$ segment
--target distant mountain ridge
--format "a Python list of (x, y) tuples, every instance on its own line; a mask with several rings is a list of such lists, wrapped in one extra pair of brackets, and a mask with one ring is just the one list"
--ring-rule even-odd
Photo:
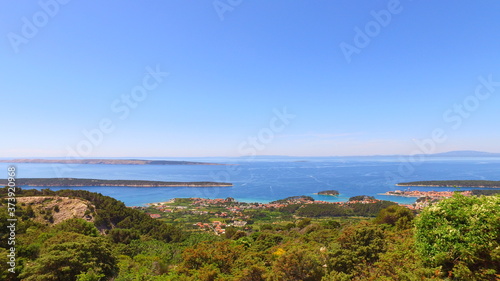
[[(238, 160), (248, 156), (242, 156), (238, 157), (207, 157), (203, 159), (209, 161), (213, 159), (217, 159), (216, 163), (210, 162), (187, 161), (181, 158), (183, 160), (168, 160), (132, 159), (117, 158), (97, 159), (51, 159), (36, 158), (28, 159), (9, 159), (2, 157), (0, 159), (0, 163), (40, 163), (63, 164), (84, 164), (131, 165), (236, 165), (234, 164), (218, 163), (229, 159)], [(260, 155), (252, 156), (252, 160), (256, 160), (263, 161), (267, 160), (272, 161), (276, 161), (285, 160), (297, 162), (307, 162), (307, 159), (335, 159), (344, 158), (348, 159), (353, 158), (359, 158), (363, 159), (381, 157), (398, 157), (411, 156), (407, 154), (393, 154), (391, 155), (362, 155), (340, 156), (304, 156), (282, 155)], [(458, 150), (439, 153), (427, 154), (416, 154), (428, 157), (500, 157), (500, 153), (494, 153), (481, 151), (467, 150)], [(249, 161), (248, 159), (244, 161)]]
[(468, 150), (464, 150), (462, 151), (452, 151), (441, 153), (429, 154), (426, 156), (437, 157), (500, 157), (500, 153), (494, 153), (479, 151)]
[[(362, 155), (340, 156), (293, 156), (281, 155), (283, 156), (275, 155), (261, 155), (253, 156), (253, 158), (258, 159), (267, 159), (271, 160), (288, 159), (297, 161), (298, 160), (311, 158), (312, 159), (316, 158), (320, 159), (322, 158), (326, 159), (331, 158), (364, 158), (387, 157), (392, 157), (411, 156), (407, 154), (392, 154), (390, 155)], [(481, 151), (467, 150), (458, 150), (456, 151), (451, 151), (439, 153), (426, 154), (422, 153), (416, 155), (423, 155), (427, 157), (500, 157), (500, 153), (494, 153)]]

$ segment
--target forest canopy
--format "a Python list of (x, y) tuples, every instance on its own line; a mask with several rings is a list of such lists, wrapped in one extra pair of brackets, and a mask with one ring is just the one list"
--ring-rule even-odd
[[(431, 205), (418, 214), (414, 210), (386, 201), (367, 202), (353, 201), (348, 204), (314, 204), (309, 201), (294, 200), (280, 208), (258, 209), (258, 204), (241, 204), (232, 200), (218, 200), (216, 205), (196, 205), (199, 200), (191, 199), (174, 200), (168, 212), (161, 213), (153, 208), (128, 208), (122, 202), (100, 194), (78, 190), (32, 190), (16, 189), (18, 198), (25, 196), (46, 198), (47, 202), (59, 203), (59, 207), (41, 208), (25, 200), (19, 201), (16, 210), (18, 221), (16, 241), (16, 274), (9, 273), (6, 269), (10, 247), (6, 242), (9, 234), (2, 232), (0, 246), (1, 280), (112, 280), (116, 281), (139, 280), (318, 280), (497, 280), (500, 272), (500, 195), (486, 196), (464, 196), (459, 194)], [(69, 211), (62, 201), (77, 198), (87, 203), (92, 220), (70, 218), (58, 223), (49, 221), (52, 215)], [(0, 228), (7, 229), (7, 207), (5, 199), (0, 208)], [(237, 218), (219, 215), (236, 209)], [(226, 225), (225, 232), (216, 232), (216, 226)], [(161, 219), (153, 219), (152, 214), (158, 214)], [(192, 220), (201, 222), (194, 226)]]

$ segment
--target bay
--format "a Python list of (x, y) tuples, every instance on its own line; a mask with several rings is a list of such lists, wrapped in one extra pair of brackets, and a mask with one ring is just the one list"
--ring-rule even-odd
[[(384, 192), (402, 189), (394, 185), (399, 182), (430, 180), (500, 180), (500, 158), (487, 157), (483, 158), (449, 158), (427, 157), (423, 161), (409, 162), (407, 157), (322, 157), (318, 158), (292, 157), (258, 157), (253, 159), (247, 158), (185, 158), (181, 159), (163, 158), (147, 158), (154, 160), (180, 160), (232, 164), (234, 165), (103, 165), (75, 164), (71, 165), (55, 164), (15, 163), (18, 178), (43, 178), (62, 177), (135, 180), (182, 181), (220, 181), (233, 183), (234, 187), (208, 187), (204, 188), (186, 187), (50, 187), (54, 190), (71, 188), (88, 190), (112, 197), (124, 202), (128, 206), (138, 206), (154, 202), (160, 202), (179, 197), (225, 198), (232, 197), (241, 202), (260, 202), (265, 203), (290, 196), (305, 195), (311, 196), (317, 200), (330, 201), (346, 201), (349, 197), (357, 195), (369, 195), (378, 199), (394, 201), (399, 203), (412, 204), (415, 198), (379, 195)], [(339, 190), (340, 196), (331, 196), (313, 195), (317, 192), (330, 189)], [(416, 187), (411, 190), (429, 191), (434, 190), (450, 190), (450, 188)], [(8, 163), (0, 163), (0, 171), (7, 173)]]

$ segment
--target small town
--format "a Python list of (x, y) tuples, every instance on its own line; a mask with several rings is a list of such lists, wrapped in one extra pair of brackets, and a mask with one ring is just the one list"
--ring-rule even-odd
[[(379, 200), (371, 196), (362, 195), (351, 197), (348, 201), (334, 202), (315, 200), (308, 196), (296, 196), (267, 203), (251, 203), (239, 202), (230, 197), (224, 199), (220, 198), (215, 199), (197, 198), (176, 198), (165, 202), (151, 203), (146, 207), (133, 207), (144, 211), (152, 218), (174, 223), (182, 223), (194, 230), (210, 232), (220, 235), (224, 234), (228, 227), (237, 228), (246, 231), (251, 230), (255, 223), (276, 223), (291, 219), (300, 218), (300, 212), (296, 212), (291, 216), (283, 215), (284, 210), (292, 208), (305, 210), (307, 206), (322, 208), (326, 206), (336, 206), (336, 211), (332, 211), (332, 216), (347, 216), (342, 211), (339, 215), (337, 210), (350, 210), (365, 205), (396, 204), (392, 202)], [(453, 196), (453, 192), (447, 192), (400, 191), (389, 191), (385, 195), (416, 197), (422, 198), (413, 204), (398, 204), (412, 210), (417, 211), (440, 199)], [(469, 196), (470, 193), (463, 193)]]

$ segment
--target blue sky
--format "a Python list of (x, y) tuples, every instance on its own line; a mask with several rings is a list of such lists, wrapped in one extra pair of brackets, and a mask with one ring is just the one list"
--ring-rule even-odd
[[(2, 157), (181, 157), (269, 155), (318, 156), (372, 155), (428, 153), (456, 150), (476, 150), (500, 152), (500, 67), (500, 31), (498, 22), (500, 7), (499, 1), (325, 1), (250, 1), (246, 0), (194, 1), (39, 1), (3, 1), (0, 5), (0, 36), (0, 90), (2, 107), (0, 153)], [(155, 80), (148, 69), (158, 72)], [(122, 99), (129, 95), (129, 104)]]

